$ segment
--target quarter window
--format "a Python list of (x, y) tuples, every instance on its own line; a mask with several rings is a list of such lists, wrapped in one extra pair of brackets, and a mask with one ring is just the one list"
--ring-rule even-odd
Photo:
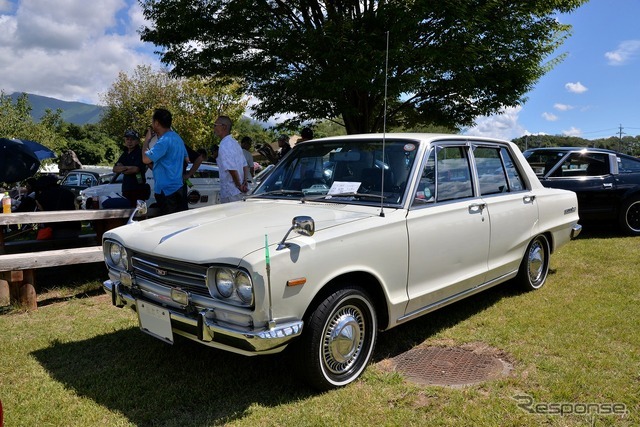
[(520, 191), (525, 190), (525, 185), (521, 173), (515, 165), (512, 155), (507, 148), (503, 147), (501, 150), (501, 154), (505, 167), (507, 173), (510, 191)]
[(623, 157), (619, 157), (618, 165), (619, 173), (623, 174), (624, 173), (635, 173), (640, 172), (640, 161), (632, 158)]

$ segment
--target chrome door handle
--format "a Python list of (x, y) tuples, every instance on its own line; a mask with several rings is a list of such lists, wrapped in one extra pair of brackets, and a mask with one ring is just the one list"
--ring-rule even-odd
[(478, 204), (473, 204), (469, 205), (468, 210), (470, 214), (482, 213), (482, 212), (486, 207), (486, 203), (476, 203)]
[(523, 203), (528, 204), (529, 204), (533, 203), (536, 197), (535, 195), (525, 195), (523, 198)]
[(611, 183), (604, 183), (603, 186), (603, 188), (607, 189), (611, 189), (613, 188), (613, 184)]

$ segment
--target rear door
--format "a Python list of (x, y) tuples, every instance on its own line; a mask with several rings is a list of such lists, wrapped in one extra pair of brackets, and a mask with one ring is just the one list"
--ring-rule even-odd
[(486, 213), (491, 224), (491, 241), (488, 258), (488, 274), (485, 280), (488, 282), (517, 271), (526, 248), (532, 236), (536, 231), (538, 220), (538, 209), (535, 194), (527, 188), (522, 173), (518, 167), (513, 155), (506, 146), (496, 144), (478, 143), (473, 146), (473, 156), (478, 178), (478, 191), (486, 207)]

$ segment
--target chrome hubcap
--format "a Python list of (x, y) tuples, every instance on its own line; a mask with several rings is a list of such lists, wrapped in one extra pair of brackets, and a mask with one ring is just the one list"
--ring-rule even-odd
[(328, 324), (324, 337), (323, 354), (324, 363), (328, 370), (335, 374), (340, 374), (346, 372), (357, 359), (362, 349), (365, 329), (364, 324), (364, 319), (361, 311), (353, 306), (346, 306), (339, 309)]
[(538, 240), (532, 246), (529, 252), (528, 270), (531, 283), (535, 285), (539, 282), (543, 273), (545, 264), (545, 256), (544, 249), (542, 245)]

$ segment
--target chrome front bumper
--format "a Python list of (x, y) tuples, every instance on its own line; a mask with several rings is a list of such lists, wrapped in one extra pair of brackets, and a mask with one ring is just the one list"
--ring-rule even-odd
[[(277, 324), (273, 327), (258, 330), (246, 331), (221, 325), (207, 318), (207, 308), (191, 315), (186, 315), (170, 308), (166, 308), (170, 315), (173, 332), (177, 334), (209, 346), (244, 355), (267, 354), (281, 352), (291, 339), (301, 334), (304, 321), (296, 321)], [(137, 311), (137, 300), (119, 281), (106, 280), (103, 284), (103, 288), (107, 294), (111, 295), (113, 305), (120, 307), (127, 306), (133, 310)]]

